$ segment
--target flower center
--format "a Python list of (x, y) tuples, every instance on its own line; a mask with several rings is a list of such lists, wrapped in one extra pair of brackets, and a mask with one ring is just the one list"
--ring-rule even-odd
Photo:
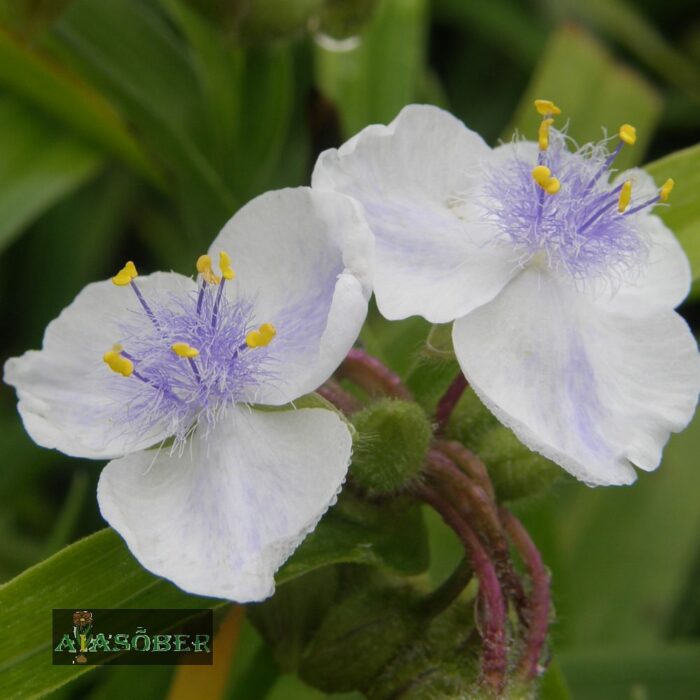
[(196, 425), (203, 421), (210, 425), (230, 406), (250, 395), (249, 390), (270, 374), (267, 348), (277, 334), (273, 324), (265, 323), (256, 328), (253, 323), (253, 304), (243, 299), (231, 302), (224, 293), (224, 286), (235, 277), (228, 255), (224, 251), (220, 255), (220, 277), (214, 273), (209, 255), (200, 256), (196, 264), (200, 282), (196, 293), (171, 294), (165, 298), (146, 298), (136, 281), (138, 274), (133, 262), (129, 262), (111, 279), (115, 285), (131, 288), (141, 307), (120, 329), (122, 338), (102, 356), (109, 369), (130, 381), (118, 387), (124, 390), (120, 407), (125, 409), (129, 423), (141, 425), (144, 432), (156, 424), (168, 423), (177, 442), (182, 442)]
[(632, 178), (620, 183), (610, 183), (611, 167), (623, 147), (634, 145), (637, 131), (629, 124), (622, 125), (618, 131), (619, 141), (611, 153), (607, 147), (609, 139), (593, 144), (588, 144), (573, 152), (569, 150), (565, 134), (553, 128), (554, 118), (561, 111), (549, 100), (535, 100), (535, 107), (542, 117), (538, 133), (538, 151), (536, 159), (525, 143), (521, 149), (516, 143), (513, 154), (485, 178), (481, 205), (487, 220), (495, 224), (502, 234), (502, 239), (517, 248), (519, 265), (540, 264), (545, 257), (548, 267), (564, 271), (578, 281), (600, 276), (614, 285), (615, 279), (633, 274), (648, 257), (648, 243), (640, 233), (636, 215), (660, 202), (666, 202), (674, 183), (669, 179), (658, 192), (636, 197), (633, 190), (637, 185)]

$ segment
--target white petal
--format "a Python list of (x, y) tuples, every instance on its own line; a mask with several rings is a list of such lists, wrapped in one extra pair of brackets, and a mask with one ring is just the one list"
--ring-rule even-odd
[(491, 158), (491, 151), (481, 138), (448, 113), (435, 107), (414, 105), (405, 108), (388, 127), (370, 126), (339, 149), (326, 151), (318, 159), (312, 179), (314, 189), (338, 191), (353, 197), (361, 203), (376, 240), (375, 292), (379, 310), (391, 320), (419, 314), (433, 322), (446, 322), (466, 313), (493, 298), (512, 276), (515, 267), (511, 249), (494, 244), (499, 233), (483, 221), (483, 214), (467, 204), (469, 190), (480, 183), (482, 162)]
[(657, 467), (670, 433), (682, 430), (693, 416), (700, 387), (700, 363), (696, 343), (683, 319), (670, 309), (640, 319), (606, 312), (581, 294), (544, 271), (529, 269), (517, 277), (494, 301), (454, 323), (453, 337), (456, 354), (466, 377), (487, 406), (530, 447), (563, 466), (570, 473), (591, 485), (631, 483), (637, 477), (630, 462), (647, 471)]
[[(119, 402), (127, 401), (128, 388), (133, 386), (135, 393), (143, 388), (137, 380), (116, 375), (107, 368), (102, 359), (103, 355), (120, 337), (120, 327), (140, 306), (133, 292), (128, 287), (116, 287), (110, 280), (87, 285), (70, 305), (46, 328), (42, 351), (30, 351), (19, 357), (6, 361), (3, 380), (16, 388), (19, 399), (18, 408), (27, 431), (35, 442), (44, 447), (57, 449), (71, 456), (94, 458), (110, 458), (153, 445), (169, 435), (166, 426), (156, 427), (145, 435), (137, 426), (115, 424), (112, 419), (118, 414)], [(176, 273), (156, 273), (138, 278), (139, 288), (146, 298), (158, 294), (195, 290), (194, 282)]]
[(262, 600), (274, 592), (274, 574), (333, 503), (344, 481), (351, 453), (351, 438), (348, 428), (335, 413), (322, 409), (264, 412), (236, 408), (207, 435), (195, 434), (181, 456), (171, 455), (165, 450), (140, 452), (109, 463), (102, 472), (98, 487), (98, 500), (103, 517), (122, 535), (132, 553), (146, 569), (170, 580), (187, 592), (245, 602)]
[(341, 194), (312, 191), (309, 187), (269, 192), (258, 197), (241, 209), (226, 225), (211, 247), (210, 254), (216, 257), (221, 249), (230, 252), (236, 273), (234, 284), (228, 286), (234, 296), (242, 296), (254, 300), (257, 323), (271, 322), (276, 326), (277, 336), (266, 349), (275, 375), (265, 385), (257, 388), (247, 399), (252, 402), (281, 405), (315, 389), (332, 374), (354, 343), (366, 316), (372, 281), (373, 238), (356, 203)]
[(690, 291), (691, 281), (691, 271), (688, 258), (674, 235), (657, 216), (640, 212), (637, 225), (640, 234), (649, 246), (649, 258), (636, 275), (623, 281), (620, 287), (611, 294), (609, 289), (593, 293), (597, 302), (608, 310), (632, 316), (642, 316), (666, 309), (673, 309), (681, 303)]

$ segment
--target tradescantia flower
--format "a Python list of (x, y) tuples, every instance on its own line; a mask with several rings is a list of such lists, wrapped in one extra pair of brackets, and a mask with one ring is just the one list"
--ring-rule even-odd
[(342, 195), (301, 188), (266, 193), (244, 206), (227, 224), (197, 265), (198, 281), (173, 272), (139, 276), (131, 261), (111, 280), (89, 284), (47, 329), (42, 349), (7, 361), (4, 381), (16, 387), (24, 425), (36, 443), (79, 457), (114, 458), (101, 473), (97, 495), (103, 517), (120, 533), (137, 559), (148, 569), (193, 593), (242, 601), (259, 600), (273, 593), (275, 572), (334, 501), (346, 475), (351, 451), (350, 431), (335, 412), (319, 408), (261, 410), (260, 405), (280, 407), (315, 389), (333, 372), (355, 340), (365, 318), (370, 290), (372, 237), (354, 201)]
[(391, 320), (419, 314), (435, 324), (454, 320), (453, 343), (462, 371), (487, 407), (527, 445), (591, 485), (632, 483), (637, 475), (632, 465), (645, 470), (656, 469), (669, 434), (683, 429), (693, 415), (700, 386), (700, 362), (695, 342), (684, 320), (673, 311), (689, 292), (690, 266), (676, 239), (652, 210), (666, 201), (674, 182), (668, 180), (659, 190), (647, 174), (635, 169), (612, 177), (614, 160), (621, 149), (635, 143), (634, 127), (623, 124), (618, 136), (571, 151), (571, 140), (552, 126), (559, 109), (551, 101), (537, 100), (536, 107), (542, 118), (537, 143), (517, 140), (491, 150), (479, 136), (449, 114), (431, 106), (407, 106), (389, 126), (369, 126), (337, 150), (328, 150), (319, 157), (313, 176), (314, 189), (344, 192), (360, 201), (376, 240), (375, 294), (380, 311)]

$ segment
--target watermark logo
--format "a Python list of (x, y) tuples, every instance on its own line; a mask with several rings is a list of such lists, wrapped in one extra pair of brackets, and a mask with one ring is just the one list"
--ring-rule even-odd
[(108, 663), (126, 665), (170, 665), (175, 664), (208, 665), (213, 664), (213, 616), (211, 610), (156, 609), (93, 609), (89, 610), (53, 609), (53, 635), (52, 644), (54, 665), (91, 665)]

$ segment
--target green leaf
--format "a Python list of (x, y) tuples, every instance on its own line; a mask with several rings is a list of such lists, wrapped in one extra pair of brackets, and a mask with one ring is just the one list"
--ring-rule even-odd
[(700, 684), (700, 644), (669, 645), (656, 646), (644, 651), (632, 650), (626, 645), (604, 650), (591, 648), (558, 654), (574, 697), (578, 700), (696, 700)]
[(231, 41), (181, 0), (158, 0), (163, 7), (177, 24), (189, 43), (192, 60), (202, 94), (202, 103), (208, 127), (206, 152), (240, 200), (244, 201), (267, 189), (265, 185), (277, 167), (283, 144), (289, 128), (294, 96), (294, 81), (291, 49), (284, 46), (264, 47), (246, 50), (232, 47)]
[(148, 573), (137, 564), (118, 535), (110, 529), (105, 529), (70, 546), (43, 562), (31, 568), (0, 588), (0, 627), (5, 632), (0, 639), (0, 696), (8, 700), (38, 697), (91, 669), (51, 665), (51, 608), (85, 608), (147, 608), (152, 607), (175, 608), (221, 607), (225, 602), (187, 595), (171, 584)]
[(306, 539), (295, 553), (278, 572), (277, 581), (281, 583), (323, 566), (336, 563), (354, 563), (386, 567), (404, 575), (414, 575), (422, 572), (427, 568), (429, 561), (426, 531), (420, 510), (414, 507), (407, 509), (401, 505), (393, 507), (386, 503), (380, 507), (357, 501), (346, 491), (337, 505), (326, 514), (320, 524)]
[[(700, 102), (700, 69), (665, 39), (663, 34), (649, 21), (645, 19), (643, 12), (631, 3), (624, 0), (588, 0), (584, 2), (577, 2), (570, 0), (572, 11), (601, 32), (616, 40), (652, 71), (686, 91), (696, 102)], [(548, 0), (558, 9), (567, 5), (560, 0)]]
[(509, 140), (516, 129), (530, 139), (534, 139), (541, 118), (533, 107), (533, 101), (538, 98), (552, 99), (562, 110), (562, 114), (557, 120), (558, 125), (570, 120), (568, 133), (580, 144), (601, 139), (603, 126), (613, 134), (622, 123), (630, 122), (637, 127), (638, 140), (634, 147), (624, 149), (616, 160), (615, 167), (626, 168), (641, 161), (660, 115), (662, 104), (658, 94), (647, 81), (630, 69), (617, 64), (603, 46), (583, 30), (567, 25), (555, 33), (546, 48), (510, 125), (503, 135), (504, 140)]
[(34, 104), (84, 137), (87, 141), (116, 156), (138, 173), (160, 187), (164, 187), (163, 177), (159, 169), (127, 130), (126, 126), (111, 104), (64, 66), (57, 66), (10, 34), (0, 29), (0, 84)]
[(386, 123), (392, 120), (403, 106), (416, 100), (419, 82), (422, 78), (426, 56), (426, 26), (427, 0), (382, 0), (368, 28), (362, 35), (357, 47), (349, 51), (334, 51), (317, 45), (315, 67), (317, 84), (321, 92), (338, 105), (345, 135), (349, 136), (371, 123)]
[(683, 433), (673, 436), (665, 451), (663, 463), (655, 473), (640, 473), (638, 482), (628, 488), (588, 489), (576, 483), (558, 493), (554, 520), (557, 524), (557, 555), (551, 559), (545, 554), (545, 561), (552, 566), (560, 617), (559, 634), (567, 649), (575, 645), (650, 647), (667, 633), (694, 568), (697, 549), (697, 534), (700, 530), (700, 514), (694, 494), (700, 493), (700, 472), (697, 468), (697, 456), (700, 452), (700, 413)]
[(209, 140), (207, 119), (204, 112), (201, 88), (185, 43), (175, 32), (164, 16), (153, 5), (135, 0), (117, 0), (97, 3), (90, 0), (74, 0), (56, 25), (53, 48), (58, 53), (128, 115), (150, 146), (175, 175), (177, 200), (183, 210), (186, 225), (195, 237), (193, 246), (210, 240), (235, 209), (236, 201), (220, 174), (204, 154)]
[[(668, 207), (657, 207), (654, 213), (660, 216), (678, 238), (690, 260), (693, 280), (700, 278), (700, 144), (671, 154), (644, 167), (660, 186), (668, 178), (674, 178), (675, 184)], [(700, 286), (695, 285), (693, 296), (700, 294)]]
[(539, 700), (571, 700), (572, 698), (568, 688), (567, 683), (557, 658), (550, 662), (545, 673), (540, 682), (539, 691)]
[(55, 124), (7, 97), (0, 100), (0, 189), (0, 250), (9, 245), (16, 236), (57, 201), (79, 187), (96, 173), (101, 164), (101, 159), (92, 149), (57, 130)]
[[(70, 546), (0, 587), (0, 628), (4, 633), (0, 640), (0, 696), (5, 700), (36, 697), (62, 685), (92, 668), (51, 666), (51, 608), (79, 607), (84, 608), (150, 608), (218, 608), (228, 603), (219, 600), (188, 595), (170, 583), (145, 571), (132, 556), (119, 536), (112, 529), (104, 529)], [(394, 513), (347, 500), (331, 511), (279, 572), (276, 581), (281, 584), (305, 573), (334, 563), (349, 562), (389, 567), (402, 573), (418, 573), (427, 566), (427, 550), (420, 513), (416, 509)]]

